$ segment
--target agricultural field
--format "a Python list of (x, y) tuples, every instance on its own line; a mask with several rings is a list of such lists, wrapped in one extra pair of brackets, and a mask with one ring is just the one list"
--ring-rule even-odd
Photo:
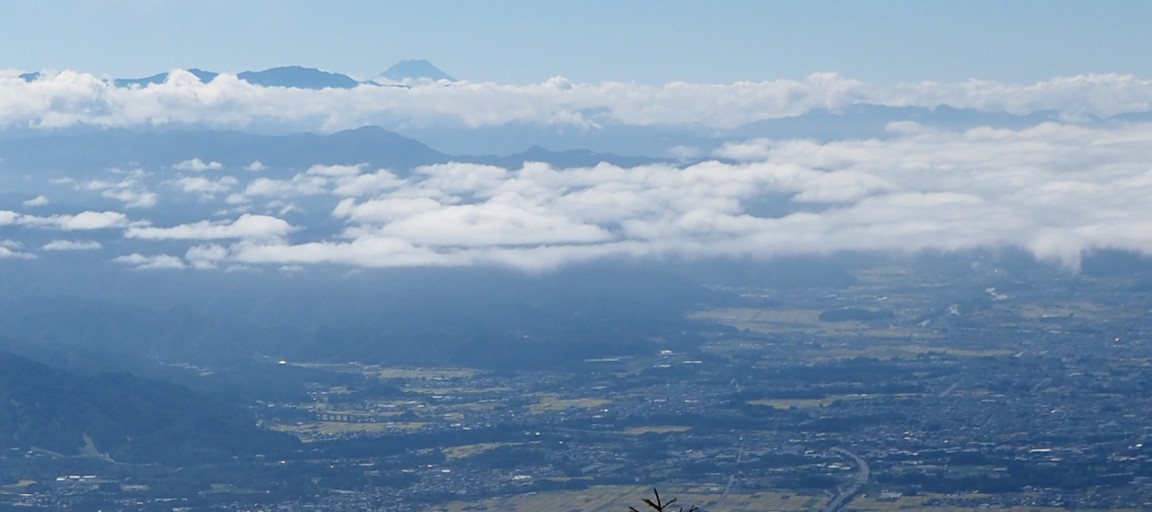
[[(508, 512), (622, 512), (633, 506), (641, 510), (646, 508), (641, 500), (652, 496), (652, 488), (641, 486), (596, 486), (584, 490), (530, 493), (510, 497), (489, 499), (476, 502), (454, 502), (431, 510), (450, 512), (462, 512), (480, 510)], [(660, 495), (666, 500), (677, 498), (676, 506), (684, 505), (685, 509), (693, 505), (712, 512), (765, 511), (798, 511), (817, 510), (827, 500), (827, 496), (770, 491), (751, 493), (731, 493), (725, 498), (722, 487), (713, 486), (709, 487), (668, 487)]]
[(496, 442), (494, 443), (480, 443), (476, 444), (447, 447), (441, 450), (449, 461), (464, 459), (496, 448), (507, 446), (521, 446), (527, 444), (540, 444), (537, 442), (524, 443), (504, 442)]
[[(906, 496), (895, 494), (888, 496), (861, 495), (851, 501), (849, 508), (856, 511), (865, 512), (920, 511), (931, 512), (975, 512), (992, 511), (1015, 512), (1054, 512), (1067, 509), (1058, 507), (1018, 506), (961, 505), (966, 502), (986, 501), (995, 497), (987, 494), (968, 493), (947, 495), (935, 494), (926, 494), (914, 496)], [(1109, 510), (1113, 512), (1134, 512), (1141, 509), (1133, 508), (1129, 509), (1078, 509), (1085, 511), (1098, 511)]]
[(838, 401), (845, 401), (868, 400), (883, 397), (910, 397), (921, 396), (917, 394), (901, 393), (897, 394), (878, 395), (874, 394), (854, 394), (834, 395), (816, 399), (760, 399), (747, 401), (751, 405), (769, 406), (778, 409), (790, 409), (795, 408), (800, 409), (826, 407)]
[(353, 434), (368, 434), (395, 431), (418, 431), (430, 425), (429, 423), (419, 422), (339, 422), (317, 421), (304, 423), (297, 425), (276, 425), (273, 430), (290, 433), (305, 441), (326, 437)]
[(688, 315), (688, 319), (713, 322), (740, 330), (759, 334), (800, 333), (816, 336), (838, 337), (848, 335), (872, 338), (901, 338), (934, 339), (940, 337), (932, 330), (915, 325), (898, 322), (883, 323), (856, 321), (824, 321), (819, 318), (824, 309), (805, 309), (719, 308), (695, 312)]
[(538, 402), (528, 405), (528, 411), (534, 414), (571, 409), (591, 409), (603, 406), (610, 403), (610, 400), (602, 398), (559, 398), (558, 395), (550, 393), (542, 393), (537, 395)]

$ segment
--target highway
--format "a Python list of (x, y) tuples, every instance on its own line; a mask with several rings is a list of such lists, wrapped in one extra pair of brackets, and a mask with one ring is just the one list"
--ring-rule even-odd
[(826, 505), (822, 507), (821, 512), (838, 512), (859, 492), (860, 488), (868, 482), (870, 478), (870, 469), (866, 461), (855, 454), (845, 449), (837, 447), (831, 450), (853, 460), (857, 466), (857, 473), (850, 484), (845, 488), (838, 488), (836, 493)]

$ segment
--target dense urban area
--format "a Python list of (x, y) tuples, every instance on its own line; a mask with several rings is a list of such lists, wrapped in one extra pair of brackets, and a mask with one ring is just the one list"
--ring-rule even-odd
[(1079, 270), (989, 257), (925, 258), (870, 264), (843, 286), (713, 286), (719, 296), (736, 297), (688, 314), (701, 341), (691, 346), (650, 338), (646, 354), (594, 357), (556, 369), (512, 370), (453, 367), (424, 368), (270, 359), (262, 363), (269, 371), (307, 369), (315, 377), (304, 400), (263, 400), (250, 407), (262, 429), (291, 434), (301, 441), (286, 448), (213, 462), (125, 463), (96, 452), (67, 457), (44, 450), (9, 449), (0, 461), (0, 505), (28, 510), (74, 507), (85, 510), (626, 510), (657, 489), (701, 510), (966, 510), (1147, 509), (1152, 506), (1152, 387), (1148, 284), (1124, 272), (1086, 268)]

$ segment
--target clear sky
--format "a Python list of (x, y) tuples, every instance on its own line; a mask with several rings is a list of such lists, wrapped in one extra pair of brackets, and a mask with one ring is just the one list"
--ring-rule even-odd
[(401, 59), (424, 58), (461, 79), (515, 83), (539, 82), (557, 74), (583, 82), (607, 80), (661, 83), (676, 81), (725, 83), (802, 77), (812, 72), (829, 71), (878, 84), (923, 80), (954, 81), (972, 78), (1023, 83), (1082, 73), (1124, 73), (1152, 79), (1152, 2), (1137, 0), (1058, 1), (1054, 0), (881, 1), (656, 0), (508, 1), (260, 0), (4, 0), (0, 17), (0, 69), (72, 69), (116, 77), (139, 77), (181, 66), (234, 72), (294, 64), (342, 72), (366, 79)]

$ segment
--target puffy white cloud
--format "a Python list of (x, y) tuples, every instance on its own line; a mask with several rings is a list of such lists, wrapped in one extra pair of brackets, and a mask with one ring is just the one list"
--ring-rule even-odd
[(261, 177), (256, 179), (249, 183), (244, 192), (247, 197), (273, 197), (280, 198), (327, 194), (329, 180), (323, 176), (303, 174), (299, 174), (288, 180), (279, 180)]
[(231, 222), (219, 222), (203, 221), (164, 228), (148, 226), (132, 226), (124, 234), (129, 238), (160, 240), (211, 240), (234, 239), (278, 240), (295, 230), (291, 224), (279, 218), (262, 215), (246, 214)]
[(188, 266), (178, 257), (165, 254), (153, 255), (145, 255), (138, 253), (132, 253), (132, 254), (116, 257), (113, 261), (133, 266), (138, 269), (182, 269)]
[[(91, 180), (77, 184), (76, 188), (79, 190), (83, 190), (98, 191), (110, 189), (122, 189), (131, 188), (137, 185), (136, 180), (128, 179), (117, 182), (112, 182), (104, 180)], [(73, 182), (70, 180), (66, 182), (61, 180), (61, 183), (69, 183)]]
[(6, 246), (0, 245), (0, 259), (36, 259), (35, 254), (26, 253)]
[[(361, 172), (365, 165), (314, 165), (306, 171), (295, 175), (291, 179), (281, 180), (261, 177), (250, 182), (243, 192), (243, 196), (249, 198), (289, 198), (330, 194), (347, 197), (360, 197), (376, 194), (399, 187), (405, 182), (387, 169), (380, 169), (371, 173)], [(236, 198), (232, 204), (241, 204), (240, 198)]]
[(194, 158), (189, 160), (183, 161), (173, 165), (173, 169), (179, 170), (199, 172), (211, 170), (219, 170), (223, 168), (223, 166), (220, 162), (212, 161), (206, 163), (199, 158)]
[(352, 199), (346, 199), (340, 202), (333, 211), (333, 215), (340, 218), (348, 218), (361, 223), (385, 223), (395, 220), (407, 218), (420, 213), (434, 211), (444, 206), (437, 201), (426, 197), (407, 198), (403, 197), (382, 199), (374, 199), (358, 204)]
[(237, 185), (238, 181), (235, 177), (229, 176), (225, 176), (214, 180), (199, 176), (194, 176), (190, 177), (184, 177), (167, 182), (180, 188), (183, 192), (197, 195), (204, 199), (212, 199), (218, 194), (223, 194), (231, 191), (233, 187)]
[(41, 249), (47, 251), (72, 251), (95, 250), (101, 249), (103, 247), (99, 242), (90, 240), (54, 240), (42, 246)]
[[(557, 169), (536, 162), (514, 170), (455, 163), (426, 167), (364, 198), (342, 198), (331, 213), (347, 225), (335, 239), (313, 231), (309, 240), (296, 244), (250, 240), (213, 248), (201, 261), (275, 265), (340, 264), (362, 266), (449, 265), (504, 265), (538, 271), (577, 261), (607, 257), (732, 257), (769, 258), (779, 255), (846, 251), (888, 251), (957, 250), (984, 247), (1021, 247), (1041, 258), (1075, 268), (1083, 252), (1099, 248), (1120, 248), (1152, 254), (1152, 209), (1143, 207), (1152, 190), (1152, 123), (1094, 127), (1047, 124), (1021, 130), (974, 129), (962, 132), (907, 130), (892, 139), (819, 142), (803, 140), (754, 140), (722, 148), (719, 153), (745, 155), (736, 162), (707, 161), (685, 167), (661, 164), (624, 168), (603, 164), (591, 168)], [(324, 186), (366, 175), (345, 171), (316, 173), (332, 176)]]
[[(476, 126), (528, 123), (589, 128), (610, 123), (633, 125), (693, 125), (727, 129), (756, 120), (792, 116), (817, 108), (837, 109), (858, 103), (930, 107), (941, 105), (1022, 114), (1053, 109), (1069, 117), (1110, 116), (1119, 113), (1152, 110), (1152, 82), (1127, 75), (1086, 75), (1057, 78), (1032, 84), (1015, 84), (979, 81), (952, 83), (921, 82), (888, 86), (871, 85), (830, 73), (816, 73), (802, 80), (782, 80), (720, 84), (671, 83), (659, 86), (612, 82), (574, 84), (558, 76), (540, 84), (512, 85), (491, 83), (415, 84), (410, 88), (362, 86), (351, 89), (306, 90), (252, 85), (226, 72), (205, 85), (183, 70), (173, 70), (165, 83), (132, 88), (118, 88), (92, 75), (70, 71), (46, 74), (31, 83), (14, 76), (0, 77), (0, 126), (63, 127), (77, 125), (120, 126), (189, 124), (236, 128), (261, 123), (281, 123), (297, 128), (331, 131), (371, 124), (387, 126), (449, 123)], [(191, 160), (187, 166), (209, 169), (214, 163)]]
[(613, 235), (595, 224), (574, 221), (549, 211), (510, 204), (485, 203), (477, 205), (451, 205), (414, 215), (391, 222), (376, 230), (380, 235), (402, 239), (421, 246), (486, 246), (564, 244), (578, 244), (608, 241), (614, 239)]
[(118, 190), (106, 190), (101, 193), (102, 196), (123, 202), (127, 208), (149, 208), (154, 206), (158, 203), (159, 197), (156, 193), (141, 190), (122, 189)]
[(102, 196), (110, 199), (114, 199), (124, 203), (126, 208), (149, 208), (156, 205), (159, 198), (157, 194), (149, 191), (136, 179), (144, 175), (143, 171), (137, 170), (126, 173), (116, 170), (110, 170), (115, 173), (126, 174), (132, 177), (122, 179), (118, 181), (94, 180), (76, 183), (71, 181), (62, 183), (75, 183), (75, 188), (79, 190), (100, 191)]
[(461, 163), (440, 164), (418, 167), (414, 172), (425, 177), (421, 183), (427, 188), (436, 190), (447, 195), (486, 195), (492, 193), (506, 182), (509, 174), (508, 170), (496, 166)]
[(227, 195), (224, 200), (226, 205), (234, 206), (245, 205), (249, 199), (242, 194), (238, 193), (233, 193)]
[(50, 204), (50, 200), (44, 195), (39, 195), (35, 197), (22, 202), (23, 206), (30, 207), (38, 206), (42, 206)]
[(373, 173), (358, 174), (349, 176), (343, 176), (338, 179), (332, 191), (333, 194), (346, 197), (359, 197), (376, 194), (388, 190), (396, 188), (403, 184), (402, 180), (388, 170), (381, 169)]
[(467, 260), (449, 253), (439, 253), (425, 248), (421, 248), (401, 239), (382, 237), (366, 236), (347, 242), (310, 242), (299, 244), (264, 244), (240, 243), (233, 247), (231, 259), (242, 263), (253, 264), (295, 265), (308, 264), (339, 264), (369, 267), (422, 266), (455, 266), (469, 264)]
[(189, 248), (185, 255), (185, 259), (194, 267), (198, 269), (212, 269), (217, 268), (218, 264), (226, 259), (228, 255), (228, 251), (225, 247), (215, 244), (209, 244), (196, 246)]
[(8, 215), (14, 212), (0, 212), (0, 223), (4, 223), (5, 219), (10, 219), (10, 223), (14, 223), (23, 225), (68, 231), (119, 228), (129, 226), (129, 221), (126, 215), (120, 212), (104, 211), (100, 212), (94, 211), (85, 211), (77, 214), (63, 214), (47, 216), (18, 215), (14, 218)]
[(310, 175), (332, 177), (349, 177), (359, 175), (364, 165), (322, 165), (318, 164), (311, 167), (304, 173)]

